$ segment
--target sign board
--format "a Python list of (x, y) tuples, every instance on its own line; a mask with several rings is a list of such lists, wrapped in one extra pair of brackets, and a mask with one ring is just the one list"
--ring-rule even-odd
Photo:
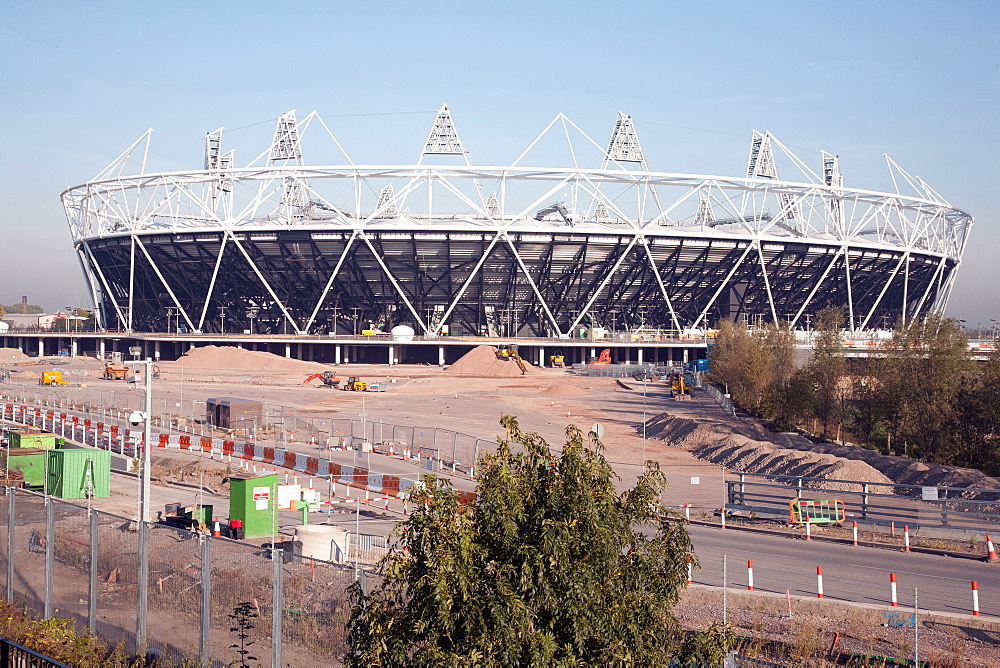
[(700, 477), (691, 476), (690, 480), (692, 485), (696, 485), (700, 484)]
[(921, 490), (922, 500), (927, 501), (937, 501), (939, 498), (939, 491), (937, 487), (922, 487)]
[(270, 496), (270, 487), (255, 487), (253, 490), (253, 498), (256, 510), (267, 510)]
[(605, 432), (605, 429), (601, 423), (596, 423), (591, 427), (590, 432), (594, 433), (598, 439), (602, 438)]

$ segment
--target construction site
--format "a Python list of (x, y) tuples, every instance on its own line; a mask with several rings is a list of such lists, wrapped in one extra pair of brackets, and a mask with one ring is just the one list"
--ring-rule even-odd
[[(570, 367), (553, 355), (543, 369), (523, 359), (514, 344), (477, 347), (450, 365), (323, 365), (235, 347), (204, 346), (156, 366), (151, 383), (152, 503), (157, 519), (149, 530), (136, 530), (140, 431), (128, 419), (144, 402), (142, 366), (117, 359), (30, 358), (13, 349), (0, 350), (9, 378), (0, 384), (0, 416), (5, 420), (8, 484), (43, 493), (18, 490), (7, 510), (18, 518), (7, 553), (9, 594), (28, 596), (40, 615), (57, 608), (115, 642), (156, 638), (172, 656), (219, 657), (228, 645), (220, 609), (242, 596), (276, 601), (284, 615), (264, 614), (257, 651), (277, 653), (296, 666), (320, 659), (336, 662), (344, 647), (346, 586), (358, 578), (378, 578), (375, 565), (391, 544), (390, 530), (407, 516), (407, 489), (432, 472), (474, 498), (478, 454), (492, 451), (503, 434), (499, 417), (510, 414), (558, 450), (568, 424), (598, 434), (623, 489), (634, 484), (645, 460), (656, 461), (669, 480), (660, 504), (689, 522), (700, 564), (676, 613), (689, 629), (729, 614), (740, 634), (759, 644), (828, 643), (834, 630), (840, 652), (893, 657), (912, 634), (913, 589), (919, 584), (924, 654), (980, 666), (998, 661), (1000, 601), (988, 533), (1000, 533), (1000, 481), (971, 470), (929, 465), (846, 445), (813, 443), (798, 434), (774, 434), (749, 418), (736, 416), (702, 381), (698, 365), (613, 364), (609, 352)], [(13, 444), (17, 425), (31, 425), (59, 440), (53, 450), (94, 445), (110, 454), (108, 491), (90, 483), (75, 498), (61, 487), (37, 484), (36, 472)], [(118, 555), (174, 544), (186, 535), (207, 537), (185, 543), (194, 551), (188, 557), (152, 558), (144, 586), (134, 560), (103, 551), (122, 541)], [(157, 633), (177, 621), (167, 611), (189, 598), (191, 624), (180, 642)], [(220, 553), (236, 571), (266, 573), (260, 582), (226, 580)], [(87, 513), (95, 516), (99, 554), (88, 560)], [(302, 614), (327, 642), (306, 642)], [(280, 546), (295, 558), (276, 563), (269, 558), (269, 547)], [(149, 627), (135, 629), (135, 611), (144, 603)], [(809, 503), (831, 499), (827, 516)], [(44, 547), (47, 530), (55, 539), (51, 558)], [(80, 595), (67, 593), (73, 577), (80, 581)], [(196, 592), (211, 592), (207, 608)], [(37, 521), (21, 543), (20, 531)], [(38, 570), (21, 569), (40, 558)]]

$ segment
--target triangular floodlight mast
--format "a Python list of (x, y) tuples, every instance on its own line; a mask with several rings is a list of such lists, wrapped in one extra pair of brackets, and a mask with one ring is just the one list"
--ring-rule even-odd
[(222, 132), (225, 129), (221, 127), (214, 131), (206, 133), (205, 142), (205, 153), (204, 170), (215, 170), (220, 168)]
[(381, 189), (373, 218), (380, 219), (390, 219), (398, 217), (398, 209), (396, 204), (393, 185), (389, 183)]
[(715, 222), (716, 218), (711, 204), (711, 200), (708, 192), (704, 190), (699, 190), (699, 202), (697, 211), (695, 217), (695, 225), (709, 225)]
[(486, 202), (486, 212), (488, 216), (494, 219), (500, 218), (501, 214), (498, 197), (496, 193), (492, 193)]
[(644, 163), (644, 155), (640, 145), (632, 117), (619, 111), (616, 123), (606, 154), (606, 161)]
[(438, 111), (421, 155), (460, 155), (465, 156), (466, 152), (455, 128), (448, 106), (444, 104)]
[(752, 141), (747, 170), (747, 178), (757, 178), (778, 179), (778, 174), (773, 155), (769, 133), (764, 133), (754, 130), (752, 134)]
[(281, 115), (277, 122), (269, 156), (270, 161), (294, 160), (300, 165), (302, 161), (302, 154), (298, 128), (294, 109)]

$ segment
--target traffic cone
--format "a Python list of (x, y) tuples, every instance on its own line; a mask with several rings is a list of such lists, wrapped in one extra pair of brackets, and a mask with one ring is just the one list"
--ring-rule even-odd
[(213, 529), (212, 534), (213, 537), (221, 537), (221, 528), (220, 523), (218, 517), (215, 516)]
[(288, 442), (290, 443), (294, 443), (294, 433), (290, 432), (289, 435)]
[(998, 556), (992, 541), (988, 533), (986, 534), (987, 552), (988, 550), (987, 562), (994, 562), (998, 560)]

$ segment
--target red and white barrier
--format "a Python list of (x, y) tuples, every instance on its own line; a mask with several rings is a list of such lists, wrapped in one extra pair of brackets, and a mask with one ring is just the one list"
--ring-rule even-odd
[(811, 524), (808, 520), (805, 524), (806, 533), (804, 538), (808, 541), (812, 540), (811, 539)]
[(691, 504), (689, 503), (685, 503), (684, 506), (685, 517), (686, 523), (690, 524), (690, 512)]
[(747, 588), (749, 592), (754, 590), (753, 569), (752, 560), (748, 560), (747, 564), (748, 572), (748, 584)]
[(689, 554), (687, 557), (687, 584), (691, 585), (692, 581), (692, 560)]
[(897, 588), (896, 573), (890, 573), (890, 605), (893, 607), (898, 607), (897, 592)]
[(857, 521), (852, 521), (853, 543), (854, 547), (858, 545), (858, 528)]
[(972, 601), (973, 605), (973, 609), (972, 614), (975, 616), (980, 616), (979, 602), (978, 587), (977, 581), (971, 581)]
[(904, 525), (904, 529), (903, 533), (904, 537), (904, 551), (909, 552), (911, 551), (910, 546), (910, 541), (909, 534), (908, 525)]
[(824, 598), (823, 583), (823, 576), (822, 567), (817, 566), (816, 570), (817, 574), (817, 598)]

